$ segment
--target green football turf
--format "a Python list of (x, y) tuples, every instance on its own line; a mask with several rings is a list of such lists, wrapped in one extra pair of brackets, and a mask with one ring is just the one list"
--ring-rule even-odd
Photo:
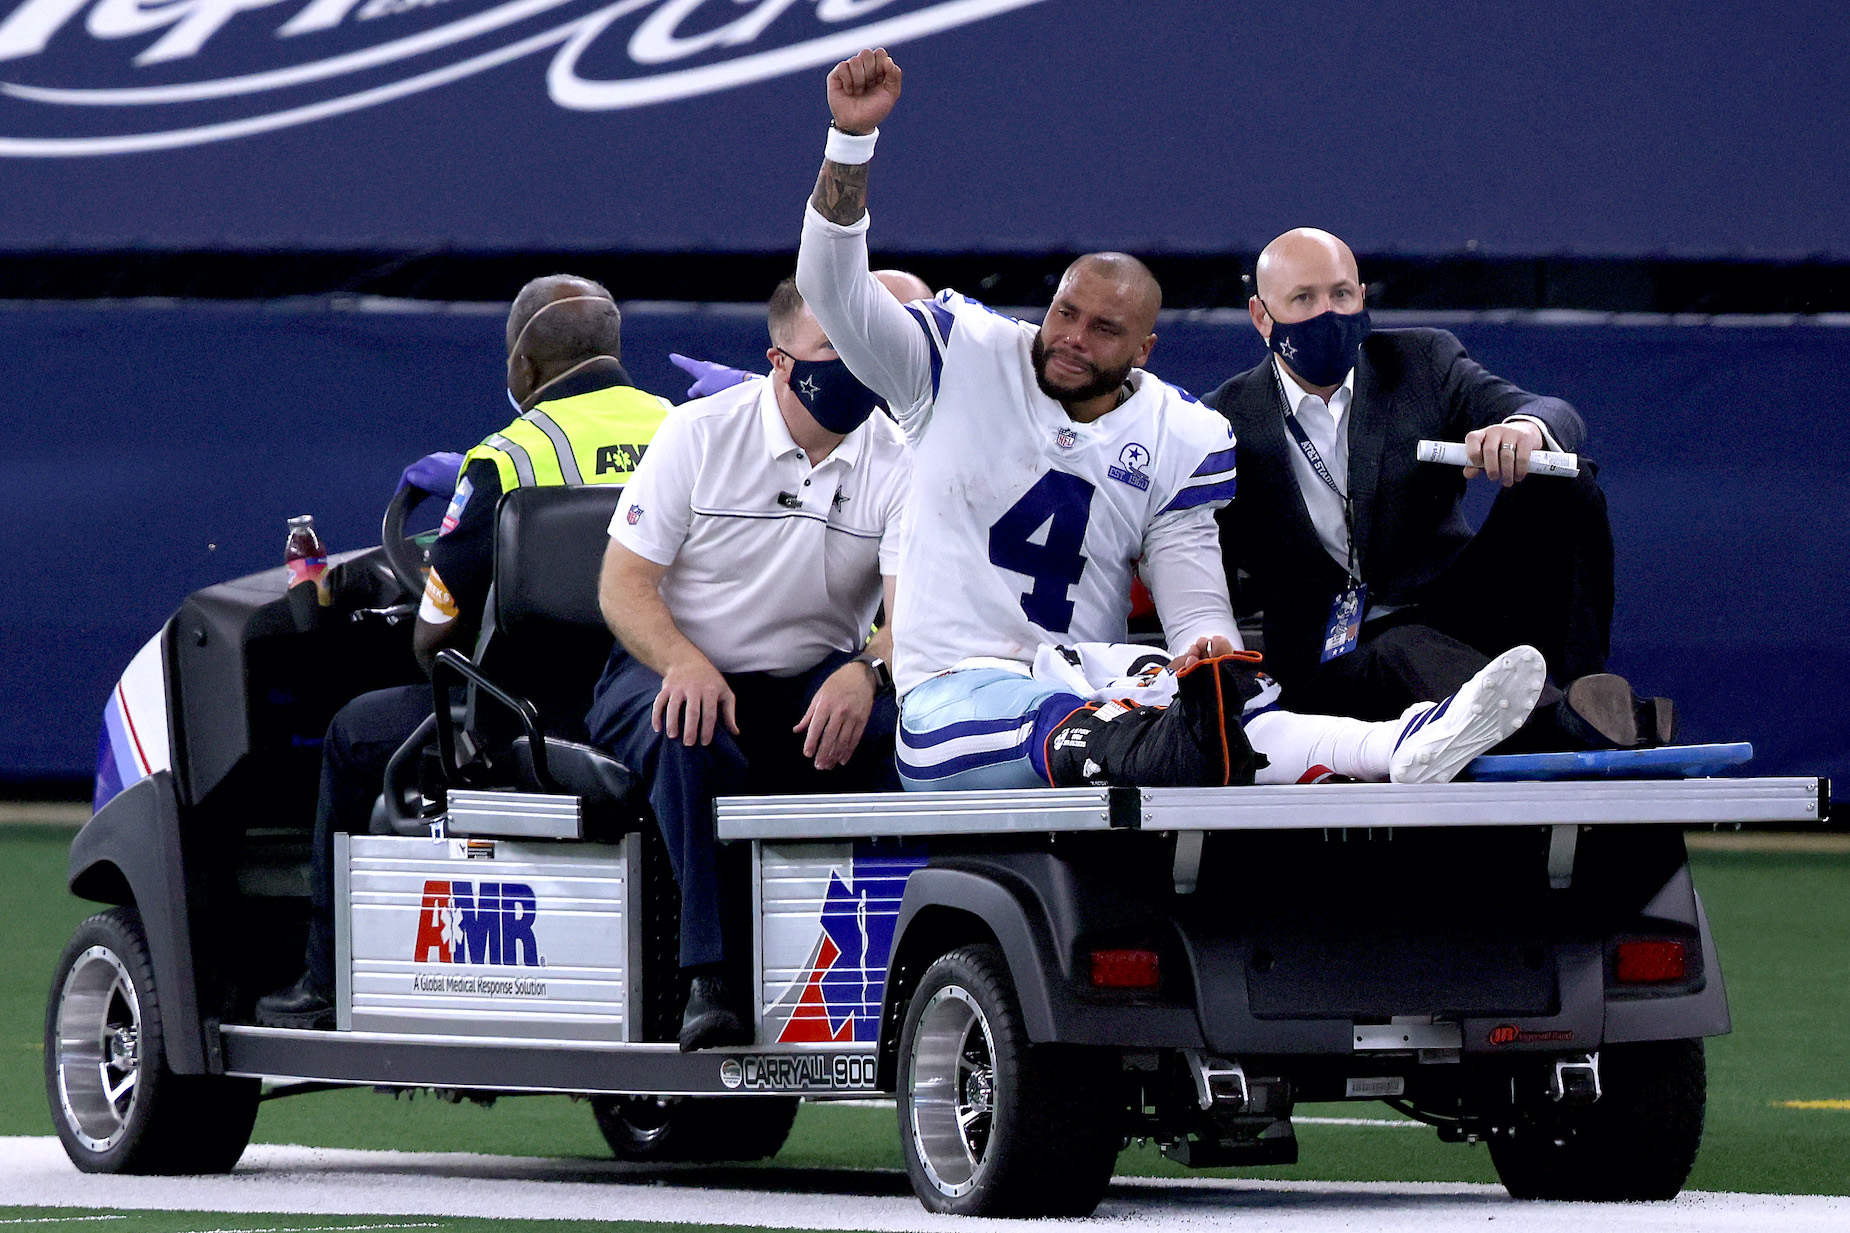
[[(1850, 1110), (1784, 1108), (1779, 1101), (1850, 1099), (1850, 855), (1703, 852), (1695, 855), (1695, 873), (1721, 947), (1736, 1031), (1709, 1043), (1710, 1093), (1708, 1131), (1690, 1186), (1707, 1190), (1850, 1194)], [(600, 1157), (606, 1155), (586, 1104), (559, 1096), (504, 1098), (491, 1109), (445, 1103), (424, 1094), (396, 1099), (361, 1089), (294, 1097), (265, 1104), (257, 1124), (256, 1141), (326, 1146)], [(11, 910), (0, 977), (0, 1134), (51, 1134), (42, 1088), (40, 1039), (46, 988), (59, 953), (74, 925), (93, 909), (63, 893), (64, 856), (71, 832), (52, 828), (0, 828), (0, 894)], [(1495, 1181), (1485, 1148), (1443, 1144), (1427, 1131), (1300, 1124), (1301, 1165), (1250, 1171), (1254, 1176), (1338, 1180)], [(895, 1115), (890, 1109), (808, 1105), (776, 1166), (899, 1168)], [(1124, 1174), (1189, 1175), (1148, 1147), (1133, 1147), (1119, 1162)], [(1379, 1104), (1300, 1106), (1306, 1116), (1393, 1117)]]

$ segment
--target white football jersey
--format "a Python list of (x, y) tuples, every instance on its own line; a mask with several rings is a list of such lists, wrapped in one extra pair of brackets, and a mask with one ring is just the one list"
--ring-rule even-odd
[(1229, 422), (1182, 391), (1141, 370), (1132, 370), (1130, 399), (1090, 424), (1077, 423), (1037, 386), (1030, 352), (1037, 329), (951, 291), (902, 307), (867, 273), (864, 220), (848, 228), (829, 223), (811, 210), (799, 259), (798, 285), (836, 350), (856, 375), (888, 400), (914, 448), (914, 469), (901, 550), (894, 629), (896, 682), (902, 693), (926, 678), (978, 657), (1031, 664), (1043, 643), (1125, 642), (1133, 571), (1140, 561), (1173, 648), (1210, 633), (1236, 639), (1212, 512), (1234, 496), (1234, 442)]

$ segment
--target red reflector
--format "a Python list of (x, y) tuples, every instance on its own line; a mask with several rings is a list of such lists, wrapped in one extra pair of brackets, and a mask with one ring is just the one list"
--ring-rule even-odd
[(1672, 941), (1628, 941), (1617, 946), (1616, 979), (1621, 983), (1633, 984), (1656, 983), (1682, 980), (1686, 973), (1686, 956), (1684, 943)]
[(1159, 955), (1154, 951), (1134, 949), (1108, 949), (1091, 952), (1091, 982), (1095, 987), (1118, 989), (1154, 989), (1160, 985)]

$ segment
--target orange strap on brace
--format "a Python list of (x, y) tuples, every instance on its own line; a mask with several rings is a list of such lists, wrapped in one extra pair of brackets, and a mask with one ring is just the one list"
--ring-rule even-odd
[[(1231, 764), (1230, 741), (1228, 733), (1223, 681), (1217, 670), (1214, 675), (1218, 729), (1223, 769), (1223, 787), (1231, 783)], [(1257, 651), (1241, 650), (1224, 655), (1203, 659), (1178, 674), (1178, 679), (1204, 667), (1224, 661), (1235, 661), (1246, 665), (1257, 666), (1263, 662), (1263, 655)]]

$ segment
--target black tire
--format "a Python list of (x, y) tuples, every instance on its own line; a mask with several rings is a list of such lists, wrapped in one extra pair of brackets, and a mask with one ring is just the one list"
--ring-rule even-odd
[(598, 1127), (617, 1159), (639, 1163), (701, 1161), (753, 1161), (771, 1158), (781, 1149), (791, 1129), (800, 1104), (798, 1097), (710, 1097), (598, 1096), (591, 1101)]
[(1104, 1197), (1122, 1144), (1122, 1104), (1111, 1053), (1075, 1046), (1031, 1043), (1005, 959), (993, 945), (971, 945), (942, 956), (926, 970), (908, 1005), (899, 1047), (898, 1112), (904, 1158), (915, 1193), (928, 1210), (955, 1215), (1033, 1217), (1089, 1215)]
[(133, 907), (116, 907), (82, 922), (62, 955), (48, 999), (44, 1049), (47, 1092), (53, 1121), (68, 1156), (81, 1171), (94, 1173), (173, 1174), (227, 1173), (234, 1167), (249, 1142), (260, 1097), (260, 1081), (215, 1075), (180, 1076), (167, 1069), (159, 999), (140, 915)]
[(1706, 1074), (1703, 1041), (1696, 1039), (1607, 1046), (1600, 1054), (1602, 1097), (1592, 1104), (1557, 1109), (1535, 1106), (1519, 1111), (1511, 1125), (1498, 1127), (1489, 1140), (1490, 1154), (1501, 1181), (1514, 1198), (1583, 1201), (1633, 1201), (1674, 1199), (1688, 1178), (1700, 1144), (1706, 1103)]

